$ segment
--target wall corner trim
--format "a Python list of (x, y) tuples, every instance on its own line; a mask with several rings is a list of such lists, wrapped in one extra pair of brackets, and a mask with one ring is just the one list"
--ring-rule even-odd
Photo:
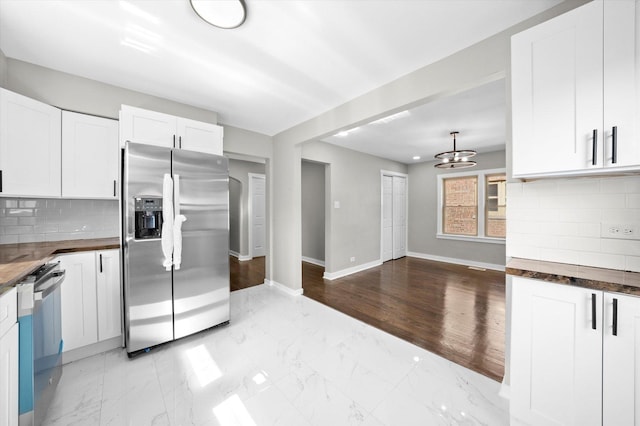
[(325, 272), (323, 276), (324, 279), (333, 280), (339, 278), (369, 269), (378, 266), (382, 265), (382, 261), (380, 259), (370, 262), (341, 270), (334, 272)]
[(235, 251), (230, 250), (229, 252), (229, 256), (230, 255), (237, 258), (240, 261), (248, 261), (254, 259), (250, 256), (246, 255), (242, 255)]
[(301, 257), (301, 258), (303, 262), (305, 262), (313, 264), (318, 266), (325, 267), (325, 262), (321, 260), (316, 259), (304, 256)]
[(302, 288), (298, 289), (293, 289), (285, 285), (272, 280), (265, 279), (263, 283), (269, 285), (267, 286), (273, 287), (277, 289), (282, 292), (291, 296), (299, 296), (303, 294), (303, 290)]
[(407, 252), (407, 256), (411, 257), (442, 262), (455, 264), (479, 268), (489, 269), (504, 272), (505, 270), (505, 266), (501, 265), (474, 261), (463, 259), (446, 257), (422, 253), (411, 252)]

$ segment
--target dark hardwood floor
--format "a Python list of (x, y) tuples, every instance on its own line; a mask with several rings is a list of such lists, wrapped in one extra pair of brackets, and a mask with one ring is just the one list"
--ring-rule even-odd
[(229, 256), (230, 272), (230, 285), (231, 291), (233, 291), (257, 285), (264, 283), (265, 275), (265, 257), (260, 257), (254, 258), (248, 261), (239, 261), (235, 256)]
[(447, 359), (498, 381), (502, 379), (504, 372), (505, 302), (505, 274), (497, 271), (479, 271), (458, 265), (406, 257), (333, 281), (322, 279), (324, 268), (303, 262), (303, 283), (304, 295), (437, 354)]

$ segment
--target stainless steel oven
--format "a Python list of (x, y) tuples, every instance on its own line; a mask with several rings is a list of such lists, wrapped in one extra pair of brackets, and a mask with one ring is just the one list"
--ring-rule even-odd
[(19, 426), (41, 425), (62, 373), (62, 358), (63, 344), (61, 332), (61, 287), (65, 276), (65, 271), (61, 270), (59, 262), (45, 264), (17, 285), (18, 294), (19, 350), (19, 402)]

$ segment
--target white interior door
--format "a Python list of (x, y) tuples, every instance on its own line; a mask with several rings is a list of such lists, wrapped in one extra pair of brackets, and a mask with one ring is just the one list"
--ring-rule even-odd
[(406, 193), (407, 181), (406, 176), (388, 175), (383, 174), (382, 179), (382, 262), (406, 256)]
[(265, 227), (266, 223), (266, 184), (265, 175), (255, 174), (249, 174), (250, 180), (249, 187), (250, 195), (250, 219), (249, 228), (250, 232), (249, 236), (250, 252), (250, 257), (258, 257), (267, 255), (265, 246), (266, 238), (266, 231)]
[(406, 178), (399, 176), (393, 176), (393, 259), (397, 259), (406, 256)]
[(382, 175), (382, 180), (382, 260), (384, 262), (393, 259), (393, 180), (393, 176)]

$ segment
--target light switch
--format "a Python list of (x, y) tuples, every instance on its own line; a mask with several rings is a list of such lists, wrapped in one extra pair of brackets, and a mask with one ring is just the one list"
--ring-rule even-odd
[(340, 201), (334, 201), (334, 207), (335, 209), (339, 209), (340, 207)]

